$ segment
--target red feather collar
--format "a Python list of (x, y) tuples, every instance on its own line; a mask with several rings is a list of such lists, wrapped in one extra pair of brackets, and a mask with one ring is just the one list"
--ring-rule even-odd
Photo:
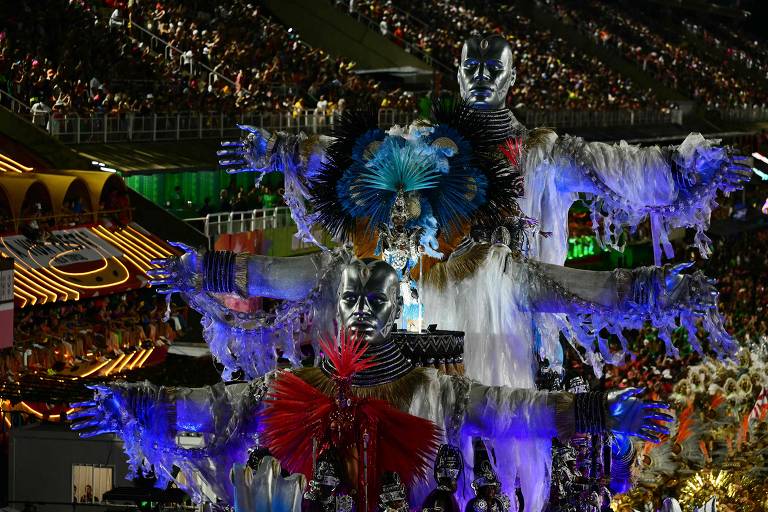
[(372, 358), (364, 358), (367, 344), (342, 338), (339, 344), (324, 342), (320, 345), (338, 373), (332, 376), (335, 386), (335, 396), (328, 396), (289, 371), (281, 372), (273, 383), (264, 403), (260, 419), (261, 440), (288, 471), (302, 473), (311, 480), (313, 469), (313, 454), (317, 455), (330, 448), (336, 449), (348, 467), (353, 459), (358, 461), (358, 482), (345, 482), (357, 491), (358, 510), (375, 510), (381, 476), (385, 471), (396, 471), (406, 485), (411, 485), (420, 479), (426, 478), (430, 464), (439, 445), (440, 431), (433, 422), (400, 411), (384, 400), (355, 397), (350, 381), (353, 374), (376, 365)]

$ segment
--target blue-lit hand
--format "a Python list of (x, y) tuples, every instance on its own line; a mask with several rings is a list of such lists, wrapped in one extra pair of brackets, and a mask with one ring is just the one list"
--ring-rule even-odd
[(112, 388), (104, 385), (87, 386), (94, 391), (94, 400), (70, 404), (77, 410), (67, 415), (68, 419), (72, 421), (71, 429), (80, 432), (80, 437), (88, 438), (108, 433), (115, 433), (120, 431), (123, 425), (122, 412), (125, 408), (119, 393), (115, 393)]
[(157, 268), (150, 269), (147, 273), (151, 277), (150, 284), (157, 287), (160, 294), (171, 294), (175, 292), (184, 293), (192, 292), (200, 289), (202, 284), (202, 264), (204, 251), (198, 251), (180, 242), (168, 242), (172, 245), (184, 251), (184, 255), (167, 258), (156, 259), (151, 262)]
[(720, 165), (721, 170), (719, 179), (723, 182), (723, 190), (730, 191), (742, 189), (747, 182), (751, 179), (753, 172), (750, 167), (742, 163), (749, 158), (743, 155), (735, 154), (731, 147), (725, 149)]
[(669, 409), (669, 405), (663, 402), (645, 401), (635, 397), (645, 390), (641, 388), (629, 388), (621, 390), (616, 390), (609, 392), (607, 397), (608, 407), (608, 422), (610, 430), (619, 435), (639, 437), (644, 440), (656, 443), (660, 442), (660, 435), (669, 435), (669, 429), (661, 424), (675, 420), (671, 415), (661, 412), (661, 410)]
[(750, 167), (744, 164), (748, 157), (734, 153), (731, 147), (711, 147), (709, 148), (701, 148), (697, 151), (692, 160), (687, 163), (681, 162), (679, 156), (673, 156), (673, 160), (677, 161), (680, 166), (674, 176), (680, 190), (682, 199), (692, 198), (699, 195), (714, 185), (719, 189), (725, 192), (740, 190), (751, 177), (753, 173)]
[(718, 293), (715, 286), (716, 281), (708, 278), (700, 271), (685, 276), (682, 271), (691, 267), (694, 262), (686, 262), (675, 265), (665, 265), (662, 269), (665, 288), (663, 297), (660, 302), (662, 307), (688, 306), (695, 314), (702, 315), (717, 308)]
[(246, 132), (240, 140), (234, 141), (225, 141), (221, 143), (222, 149), (217, 152), (217, 155), (222, 158), (219, 163), (229, 174), (248, 172), (264, 172), (268, 141), (269, 134), (258, 128), (247, 125), (237, 125), (240, 129)]

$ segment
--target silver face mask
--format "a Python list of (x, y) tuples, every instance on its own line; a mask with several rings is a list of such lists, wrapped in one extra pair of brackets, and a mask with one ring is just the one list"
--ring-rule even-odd
[(509, 88), (514, 84), (516, 74), (512, 60), (512, 49), (505, 39), (500, 36), (490, 36), (486, 38), (473, 37), (466, 40), (462, 48), (461, 62), (457, 74), (461, 94), (463, 99), (473, 108), (484, 109), (500, 109), (504, 107)]
[(402, 299), (399, 292), (399, 279), (395, 270), (387, 263), (379, 260), (366, 264), (359, 260), (354, 260), (344, 268), (339, 289), (338, 319), (346, 335), (358, 339), (362, 339), (370, 345), (382, 344), (390, 334), (393, 324), (400, 315), (402, 308)]

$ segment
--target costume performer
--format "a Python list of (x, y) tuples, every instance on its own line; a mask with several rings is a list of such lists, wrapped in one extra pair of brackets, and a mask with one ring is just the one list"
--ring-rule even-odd
[(434, 471), (434, 478), (437, 486), (427, 497), (421, 507), (421, 512), (462, 512), (455, 496), (458, 487), (458, 483), (464, 470), (464, 465), (461, 451), (456, 447), (445, 444), (440, 447), (435, 460)]
[[(236, 158), (224, 162), (242, 171), (283, 171), (286, 179), (286, 200), (304, 238), (314, 240), (310, 228), (317, 223), (340, 240), (358, 241), (360, 229), (379, 236), (377, 250), (387, 263), (359, 261), (347, 246), (305, 257), (287, 259), (185, 249), (184, 256), (161, 262), (154, 283), (180, 293), (204, 315), (205, 335), (213, 353), (226, 367), (225, 379), (235, 369), (243, 369), (251, 382), (196, 390), (169, 390), (152, 386), (116, 384), (96, 389), (96, 399), (74, 414), (77, 428), (97, 433), (120, 432), (134, 468), (147, 461), (163, 472), (175, 465), (202, 480), (187, 485), (200, 499), (204, 482), (216, 496), (244, 511), (250, 502), (294, 511), (304, 488), (302, 477), (279, 478), (280, 466), (311, 480), (316, 451), (340, 450), (357, 510), (371, 510), (383, 472), (396, 471), (411, 488), (411, 503), (421, 503), (430, 487), (417, 479), (436, 442), (460, 446), (471, 456), (471, 436), (481, 436), (491, 443), (503, 484), (512, 485), (519, 477), (528, 510), (541, 511), (547, 496), (551, 438), (567, 439), (575, 432), (594, 433), (612, 431), (656, 441), (669, 417), (634, 397), (635, 390), (607, 394), (550, 392), (534, 390), (532, 353), (536, 338), (546, 339), (547, 318), (568, 313), (571, 326), (582, 321), (581, 343), (604, 343), (597, 327), (634, 327), (646, 320), (667, 328), (678, 319), (689, 328), (698, 317), (705, 321), (712, 347), (729, 353), (733, 346), (717, 317), (715, 288), (700, 273), (682, 276), (680, 267), (655, 267), (609, 272), (584, 272), (546, 263), (537, 231), (552, 225), (551, 212), (543, 212), (538, 229), (528, 195), (518, 204), (524, 182), (548, 198), (557, 190), (548, 188), (561, 166), (605, 173), (604, 179), (648, 171), (643, 165), (660, 162), (662, 150), (598, 149), (623, 156), (604, 166), (579, 160), (589, 144), (556, 144), (555, 134), (531, 133), (523, 141), (506, 139), (503, 148), (488, 130), (490, 117), (480, 109), (461, 105), (452, 109), (436, 107), (434, 120), (383, 132), (373, 116), (352, 112), (341, 119), (330, 142), (280, 134), (268, 137), (252, 127), (244, 140), (227, 145)], [(485, 380), (443, 375), (434, 370), (413, 367), (389, 335), (403, 300), (416, 303), (418, 319), (441, 317), (467, 333), (467, 357), (479, 350), (500, 364), (469, 373)], [(720, 149), (702, 165), (698, 146), (674, 169), (665, 167), (669, 195), (685, 196), (684, 203), (692, 208), (701, 192), (735, 187), (741, 175), (731, 169), (732, 157)], [(318, 367), (266, 373), (277, 351), (299, 363), (293, 335), (308, 321), (317, 351), (326, 355)], [(274, 314), (234, 312), (224, 305), (224, 296), (268, 297), (285, 301)], [(470, 227), (474, 230), (448, 259), (419, 275), (424, 254), (435, 257)], [(279, 466), (264, 458), (255, 472), (238, 474), (254, 445), (269, 448)], [(174, 444), (178, 431), (205, 432), (205, 447), (185, 451)], [(342, 351), (320, 343), (322, 336), (339, 332)], [(356, 353), (344, 340), (364, 335), (365, 354)], [(673, 190), (675, 172), (699, 185)], [(504, 72), (512, 57), (504, 46), (505, 61), (494, 62), (496, 72)], [(309, 404), (322, 404), (323, 417), (308, 418)], [(376, 430), (337, 428), (358, 421)], [(478, 42), (479, 50), (486, 53), (494, 39)], [(393, 417), (414, 428), (403, 433)], [(339, 367), (352, 353), (357, 363)], [(475, 64), (484, 78), (485, 59)], [(414, 286), (413, 275), (423, 278), (422, 286)], [(473, 95), (491, 98), (475, 86)], [(227, 477), (233, 467), (234, 493)], [(508, 77), (498, 84), (507, 89), (512, 81)], [(280, 410), (292, 404), (303, 404), (296, 410)], [(368, 456), (382, 463), (367, 467)], [(369, 432), (364, 439), (350, 432)], [(528, 249), (512, 240), (528, 241)]]
[(472, 483), (472, 487), (475, 492), (475, 497), (468, 502), (465, 511), (468, 512), (508, 512), (511, 508), (511, 502), (509, 497), (500, 491), (501, 486), (497, 474), (493, 468), (493, 464), (484, 444), (481, 439), (475, 439), (475, 452), (474, 471), (475, 477)]

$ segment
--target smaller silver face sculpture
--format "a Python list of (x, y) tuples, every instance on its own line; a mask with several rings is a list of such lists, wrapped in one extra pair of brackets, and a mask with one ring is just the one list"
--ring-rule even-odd
[(458, 71), (457, 76), (462, 97), (470, 106), (480, 109), (499, 109), (504, 107), (508, 90), (514, 83), (516, 75), (512, 60), (512, 49), (505, 39), (500, 36), (490, 36), (485, 38), (473, 37), (466, 40), (462, 48), (461, 62)]
[(360, 260), (354, 260), (343, 269), (339, 291), (338, 316), (340, 324), (347, 336), (364, 340), (370, 345), (382, 344), (390, 334), (394, 321), (400, 316), (402, 309), (402, 300), (399, 293), (399, 279), (396, 271), (386, 262), (378, 260), (367, 264)]

